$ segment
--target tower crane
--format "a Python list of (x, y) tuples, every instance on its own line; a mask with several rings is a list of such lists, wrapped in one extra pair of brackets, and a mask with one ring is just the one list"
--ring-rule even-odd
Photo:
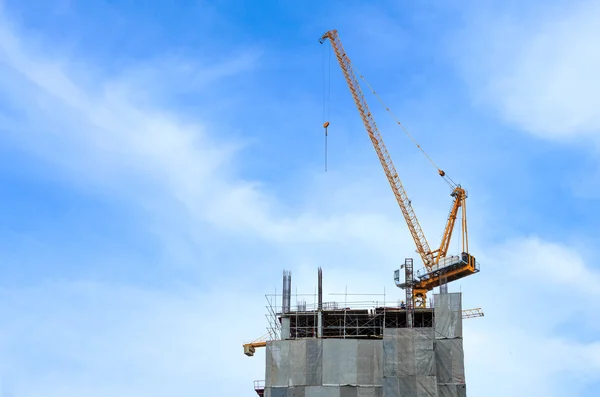
[[(329, 39), (365, 127), (398, 203), (425, 268), (423, 272), (417, 274), (417, 278), (400, 283), (398, 270), (395, 277), (397, 287), (412, 289), (412, 302), (415, 308), (424, 308), (426, 304), (426, 293), (434, 288), (475, 273), (479, 271), (479, 265), (469, 252), (468, 245), (466, 210), (467, 191), (453, 181), (429, 159), (437, 169), (438, 173), (451, 186), (453, 201), (439, 247), (433, 250), (430, 247), (387, 149), (366, 101), (350, 60), (343, 48), (342, 43), (336, 30), (329, 30), (318, 40), (322, 44)], [(462, 251), (460, 255), (446, 257), (458, 214), (462, 208), (462, 216), (461, 223)], [(427, 157), (424, 151), (417, 145)]]

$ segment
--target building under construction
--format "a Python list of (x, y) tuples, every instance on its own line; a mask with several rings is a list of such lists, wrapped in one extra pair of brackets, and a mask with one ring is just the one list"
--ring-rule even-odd
[[(323, 301), (322, 274), (319, 268), (319, 282), (317, 302), (307, 308), (305, 301), (299, 301), (295, 308), (291, 308), (291, 273), (284, 272), (282, 299), (268, 300), (273, 322), (270, 329), (273, 340), (265, 341), (266, 353), (265, 381), (255, 383), (255, 389), (260, 396), (271, 397), (392, 397), (412, 396), (453, 397), (466, 396), (463, 354), (461, 293), (434, 293), (431, 308), (416, 309), (401, 302), (394, 305), (363, 301), (343, 304)], [(246, 345), (248, 356), (255, 352), (252, 347)], [(281, 306), (275, 304), (280, 300)]]

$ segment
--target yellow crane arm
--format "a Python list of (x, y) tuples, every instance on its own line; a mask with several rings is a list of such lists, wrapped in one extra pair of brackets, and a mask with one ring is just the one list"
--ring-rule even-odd
[(256, 342), (248, 343), (243, 345), (244, 350), (244, 354), (248, 356), (253, 356), (255, 352), (255, 349), (261, 347), (265, 347), (266, 345), (266, 341), (262, 341), (264, 342)]
[(327, 39), (329, 39), (335, 53), (359, 112), (392, 189), (408, 226), (410, 232), (417, 247), (417, 251), (420, 255), (426, 267), (430, 270), (433, 263), (433, 256), (428, 243), (415, 214), (408, 197), (370, 111), (361, 89), (360, 85), (354, 73), (351, 62), (344, 50), (336, 29), (325, 33), (320, 40), (321, 45)]
[(468, 252), (468, 243), (466, 225), (466, 200), (467, 196), (465, 190), (459, 186), (456, 186), (451, 194), (454, 198), (448, 219), (446, 225), (439, 249), (436, 251), (435, 260), (435, 264), (439, 263), (440, 258), (444, 258), (448, 251), (454, 227), (459, 209), (462, 207), (462, 231), (463, 229), (462, 240), (463, 252)]
[(265, 347), (267, 342), (267, 341), (272, 339), (271, 333), (267, 333), (262, 336), (258, 338), (251, 342), (243, 344), (244, 352), (245, 355), (249, 356), (253, 356), (256, 348)]

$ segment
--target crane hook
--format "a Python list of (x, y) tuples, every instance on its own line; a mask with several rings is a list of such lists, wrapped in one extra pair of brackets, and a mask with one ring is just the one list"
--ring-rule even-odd
[(327, 172), (327, 139), (328, 133), (327, 129), (330, 123), (327, 120), (323, 125), (323, 126), (325, 130), (325, 172)]

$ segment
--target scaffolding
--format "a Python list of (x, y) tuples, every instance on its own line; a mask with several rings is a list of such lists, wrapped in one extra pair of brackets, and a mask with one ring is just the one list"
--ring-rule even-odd
[[(385, 302), (385, 290), (383, 294), (358, 294), (344, 293), (345, 298), (344, 302), (333, 301), (306, 303), (311, 294), (295, 294), (297, 305), (286, 307), (278, 302), (288, 302), (284, 294), (266, 294), (267, 324), (267, 330), (272, 340), (287, 339), (314, 338), (354, 338), (359, 339), (370, 338), (383, 339), (385, 328), (432, 327), (434, 308), (414, 309), (410, 303), (407, 305), (402, 301)], [(347, 298), (363, 297), (367, 295), (381, 298), (374, 300), (350, 300)], [(330, 295), (342, 295), (333, 293)]]

